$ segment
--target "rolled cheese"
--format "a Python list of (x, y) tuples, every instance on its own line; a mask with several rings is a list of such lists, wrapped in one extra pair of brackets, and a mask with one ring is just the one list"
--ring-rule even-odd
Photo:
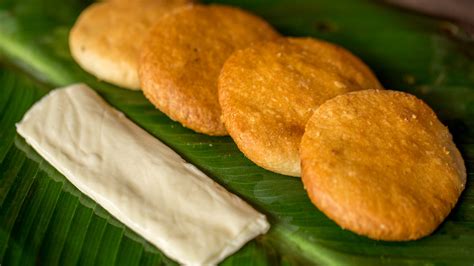
[(85, 85), (73, 85), (68, 87), (52, 91), (28, 111), (21, 122), (17, 124), (17, 130), (35, 150), (63, 174), (74, 185), (127, 226), (142, 236), (170, 257), (181, 263), (189, 265), (204, 265), (215, 264), (236, 251), (248, 241), (268, 230), (269, 225), (265, 217), (239, 198), (227, 191), (195, 167), (182, 159), (178, 154), (129, 120), (120, 112), (110, 106), (97, 94)]

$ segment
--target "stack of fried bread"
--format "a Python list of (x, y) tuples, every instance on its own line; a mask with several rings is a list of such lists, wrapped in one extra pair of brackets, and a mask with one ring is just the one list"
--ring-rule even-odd
[(197, 132), (215, 136), (231, 135), (240, 150), (252, 161), (267, 170), (286, 175), (300, 176), (313, 204), (343, 228), (374, 239), (396, 241), (419, 239), (433, 232), (453, 208), (465, 186), (466, 172), (463, 160), (448, 130), (424, 102), (409, 93), (385, 90), (367, 65), (349, 51), (337, 45), (312, 38), (293, 38), (281, 36), (263, 19), (238, 8), (220, 5), (203, 5), (184, 0), (153, 0), (123, 1), (115, 0), (93, 4), (81, 14), (70, 34), (70, 46), (73, 57), (86, 70), (98, 78), (129, 89), (141, 89), (148, 100), (172, 119)]

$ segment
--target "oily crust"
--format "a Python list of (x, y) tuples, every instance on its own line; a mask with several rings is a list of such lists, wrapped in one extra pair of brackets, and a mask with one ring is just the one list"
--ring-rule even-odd
[(138, 66), (139, 52), (143, 41), (150, 27), (165, 14), (192, 1), (178, 0), (140, 0), (132, 1), (114, 0), (116, 1), (94, 3), (83, 11), (71, 30), (69, 37), (70, 52), (78, 64), (84, 69), (98, 78), (125, 88), (138, 90), (140, 85), (137, 72)]
[(449, 213), (457, 201), (465, 185), (466, 179), (466, 171), (463, 160), (448, 130), (437, 118), (434, 112), (423, 102), (412, 95), (401, 92), (372, 90), (351, 93), (337, 97), (320, 106), (309, 121), (301, 145), (302, 179), (310, 199), (324, 213), (342, 227), (356, 233), (380, 240), (401, 241), (418, 239), (433, 232)]
[(221, 68), (225, 61), (235, 50), (244, 48), (255, 42), (272, 39), (279, 37), (269, 24), (260, 18), (237, 8), (215, 5), (196, 5), (179, 10), (163, 18), (153, 27), (142, 51), (139, 72), (142, 88), (145, 95), (155, 106), (174, 120), (195, 131), (211, 135), (228, 135), (220, 118), (221, 112), (217, 96), (217, 79)]
[(223, 113), (222, 118), (229, 133), (240, 149), (247, 157), (258, 165), (271, 171), (287, 175), (300, 176), (299, 144), (307, 121), (318, 106), (334, 96), (356, 90), (381, 88), (380, 84), (369, 68), (359, 59), (346, 50), (336, 45), (310, 38), (283, 38), (279, 40), (261, 43), (235, 53), (226, 61), (219, 78), (219, 100)]

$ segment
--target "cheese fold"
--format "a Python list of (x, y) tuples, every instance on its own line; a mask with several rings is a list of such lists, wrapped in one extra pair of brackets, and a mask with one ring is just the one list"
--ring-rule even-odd
[(95, 92), (85, 85), (79, 84), (52, 91), (29, 110), (17, 125), (17, 131), (35, 150), (64, 175), (76, 187), (99, 204), (120, 221), (154, 245), (171, 258), (185, 265), (211, 265), (216, 264), (237, 250), (253, 238), (268, 231), (269, 225), (265, 217), (239, 198), (227, 191), (191, 164), (185, 161), (171, 149), (132, 122), (120, 112), (110, 106)]

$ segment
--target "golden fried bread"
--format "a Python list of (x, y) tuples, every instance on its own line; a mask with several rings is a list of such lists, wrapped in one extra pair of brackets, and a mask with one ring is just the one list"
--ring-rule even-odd
[(114, 1), (97, 3), (93, 4), (83, 11), (76, 22), (70, 33), (69, 42), (71, 54), (81, 67), (98, 78), (125, 88), (134, 89), (139, 89), (139, 82), (137, 73), (139, 53), (143, 40), (152, 25), (165, 14), (192, 1), (176, 0), (156, 0), (118, 1)]
[(466, 179), (466, 171), (463, 160), (448, 130), (437, 118), (434, 112), (424, 102), (407, 93), (391, 91), (370, 90), (350, 93), (333, 98), (319, 107), (307, 124), (301, 145), (302, 179), (308, 194), (314, 204), (329, 217), (342, 227), (357, 233), (374, 239), (394, 241), (414, 240), (430, 234), (446, 217), (457, 201), (465, 185)]
[(227, 58), (237, 49), (244, 48), (251, 44), (259, 41), (273, 39), (279, 36), (272, 27), (260, 18), (236, 8), (217, 5), (195, 5), (170, 14), (159, 21), (153, 28), (144, 46), (141, 57), (139, 74), (143, 91), (145, 95), (155, 106), (174, 120), (195, 131), (211, 135), (227, 135), (226, 129), (220, 119), (221, 113), (217, 95), (217, 79), (222, 66)]
[(299, 147), (306, 123), (316, 108), (327, 100), (337, 95), (356, 90), (382, 88), (369, 68), (359, 59), (343, 48), (326, 42), (308, 38), (288, 38), (275, 41), (262, 43), (236, 52), (226, 61), (219, 78), (219, 99), (223, 114), (222, 118), (229, 133), (243, 153), (259, 166), (278, 173), (294, 176), (300, 176)]

